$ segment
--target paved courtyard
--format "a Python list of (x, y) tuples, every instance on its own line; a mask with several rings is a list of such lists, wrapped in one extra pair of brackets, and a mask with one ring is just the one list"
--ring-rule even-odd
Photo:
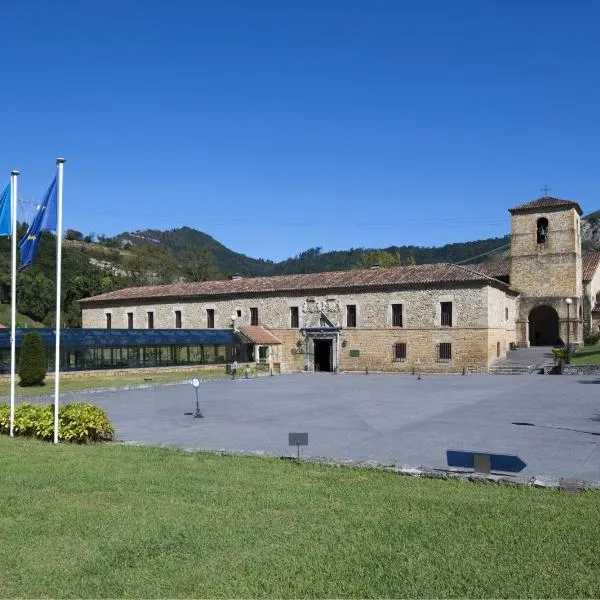
[(107, 410), (117, 430), (118, 440), (185, 448), (260, 451), (275, 455), (292, 455), (296, 450), (288, 447), (287, 432), (309, 432), (309, 446), (303, 449), (303, 455), (370, 460), (417, 466), (444, 467), (447, 449), (517, 454), (528, 464), (522, 475), (545, 475), (600, 480), (600, 378), (593, 377), (527, 375), (521, 376), (426, 376), (421, 380), (406, 375), (356, 374), (333, 375), (322, 373), (201, 382), (199, 396), (203, 419), (192, 418), (195, 407), (194, 390), (190, 384), (94, 394), (93, 401)]

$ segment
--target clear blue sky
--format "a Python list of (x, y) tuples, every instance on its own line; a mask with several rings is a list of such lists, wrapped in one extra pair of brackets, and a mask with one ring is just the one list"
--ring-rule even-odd
[(21, 169), (20, 194), (27, 201), (41, 196), (53, 175), (55, 156), (66, 156), (64, 227), (112, 235), (125, 230), (187, 226), (203, 230), (234, 250), (253, 256), (280, 260), (314, 245), (333, 250), (361, 246), (434, 245), (509, 233), (509, 207), (538, 197), (547, 182), (551, 195), (578, 200), (586, 213), (600, 208), (600, 1), (363, 0), (240, 1), (220, 0), (106, 0), (98, 3), (76, 0), (23, 0), (3, 3), (0, 45), (2, 80), (0, 170)]

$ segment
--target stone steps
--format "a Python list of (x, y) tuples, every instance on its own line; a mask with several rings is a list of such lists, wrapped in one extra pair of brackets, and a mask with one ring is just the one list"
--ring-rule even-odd
[(492, 365), (489, 369), (489, 374), (496, 375), (524, 375), (529, 374), (535, 369), (535, 365), (520, 365), (516, 364), (512, 365), (508, 364), (499, 364), (497, 365)]

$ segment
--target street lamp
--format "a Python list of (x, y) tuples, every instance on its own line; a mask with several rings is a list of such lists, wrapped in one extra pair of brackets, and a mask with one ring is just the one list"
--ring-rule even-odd
[(566, 298), (565, 303), (566, 301), (567, 307), (567, 351), (566, 360), (567, 364), (570, 364), (570, 307), (573, 301), (572, 298)]

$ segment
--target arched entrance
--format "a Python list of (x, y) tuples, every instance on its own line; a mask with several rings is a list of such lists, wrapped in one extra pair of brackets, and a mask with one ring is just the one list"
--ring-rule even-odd
[(531, 346), (541, 346), (556, 345), (560, 343), (559, 336), (559, 321), (557, 312), (549, 306), (543, 305), (535, 308), (529, 313), (529, 340)]

